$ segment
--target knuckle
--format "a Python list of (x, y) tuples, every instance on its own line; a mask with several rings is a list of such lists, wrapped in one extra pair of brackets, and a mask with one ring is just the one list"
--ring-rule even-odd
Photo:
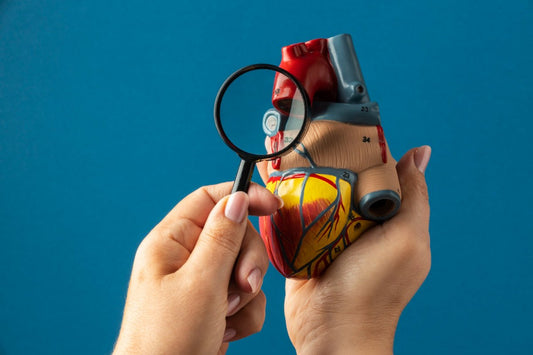
[(246, 329), (249, 334), (254, 334), (260, 332), (263, 326), (265, 318), (266, 312), (266, 298), (263, 292), (258, 293), (245, 309), (246, 311), (247, 325)]
[(257, 306), (257, 312), (255, 312), (256, 318), (256, 322), (259, 326), (258, 331), (261, 330), (265, 318), (266, 312), (266, 298), (263, 292), (261, 291), (255, 298), (255, 299)]
[(194, 238), (190, 238), (190, 236), (199, 235), (200, 229), (195, 223), (190, 220), (185, 218), (182, 218), (170, 224), (171, 223), (163, 223), (157, 226), (153, 233), (155, 234), (155, 238), (159, 238), (160, 240), (176, 242), (191, 251), (194, 246)]
[(258, 300), (260, 307), (261, 311), (262, 309), (263, 319), (266, 311), (266, 297), (263, 291), (260, 291), (258, 295), (256, 296)]
[(253, 251), (256, 258), (256, 263), (265, 273), (268, 267), (269, 263), (267, 251), (264, 243), (261, 237), (253, 227), (254, 226), (249, 226), (246, 234), (246, 238), (242, 246), (248, 248)]
[(213, 227), (203, 229), (204, 238), (199, 239), (213, 244), (220, 248), (221, 250), (226, 252), (235, 253), (239, 251), (241, 238), (237, 238), (236, 233), (230, 229), (223, 226), (217, 226)]
[(149, 261), (153, 258), (156, 253), (156, 250), (153, 239), (149, 234), (146, 238), (144, 238), (138, 247), (136, 251), (135, 258), (135, 263), (145, 263), (145, 262), (149, 263)]
[(223, 196), (225, 196), (229, 193), (231, 185), (228, 183), (221, 183), (219, 184), (203, 186), (194, 191), (194, 193), (200, 196), (202, 195), (212, 201), (213, 205), (217, 203), (219, 199)]
[(423, 238), (413, 236), (407, 239), (401, 244), (401, 248), (399, 252), (403, 259), (411, 265), (416, 274), (427, 276), (429, 272), (431, 265), (431, 252), (429, 243)]
[(166, 224), (161, 224), (156, 227), (150, 234), (151, 237), (156, 239), (167, 240), (176, 240), (177, 236), (176, 229), (180, 229), (175, 227), (173, 228), (167, 224), (165, 223)]
[(263, 311), (261, 312), (255, 312), (252, 318), (252, 320), (249, 328), (251, 333), (252, 335), (261, 331), (264, 323), (265, 316), (265, 312)]
[(152, 274), (150, 265), (155, 256), (155, 248), (153, 247), (153, 243), (147, 236), (141, 243), (137, 249), (135, 254), (131, 277), (131, 283), (141, 284), (151, 278)]
[(425, 243), (421, 237), (410, 234), (406, 237), (401, 244), (400, 253), (406, 258), (415, 258), (419, 256), (424, 255), (427, 251), (427, 243)]

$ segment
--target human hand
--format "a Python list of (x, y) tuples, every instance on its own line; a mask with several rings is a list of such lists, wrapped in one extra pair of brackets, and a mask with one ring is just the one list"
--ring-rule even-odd
[(429, 229), (429, 203), (424, 173), (432, 150), (427, 146), (410, 150), (399, 162), (397, 166), (403, 199), (401, 207), (397, 215), (390, 220), (369, 230), (339, 256), (320, 277), (308, 280), (286, 279), (285, 314), (289, 336), (299, 354), (392, 354), (394, 336), (398, 320), (403, 310), (426, 278), (431, 264)]
[(141, 243), (135, 256), (122, 324), (114, 354), (224, 354), (230, 342), (260, 331), (264, 321), (266, 299), (260, 287), (268, 266), (268, 258), (263, 244), (257, 232), (247, 219), (248, 214), (265, 215), (273, 213), (280, 205), (280, 201), (267, 190), (255, 184), (251, 185), (248, 194), (240, 192), (227, 196), (231, 188), (230, 182), (200, 188), (182, 200), (148, 235)]

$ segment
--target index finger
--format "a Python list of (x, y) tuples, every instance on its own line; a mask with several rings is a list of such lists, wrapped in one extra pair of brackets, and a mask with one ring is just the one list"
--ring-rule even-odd
[[(219, 200), (230, 194), (233, 182), (220, 183), (220, 184), (204, 186), (198, 189), (186, 197), (173, 208), (161, 222), (168, 222), (175, 221), (181, 218), (187, 219), (202, 228), (210, 212)], [(249, 215), (268, 215), (274, 213), (277, 209), (281, 207), (281, 200), (265, 188), (255, 183), (251, 183), (248, 191), (249, 201)]]

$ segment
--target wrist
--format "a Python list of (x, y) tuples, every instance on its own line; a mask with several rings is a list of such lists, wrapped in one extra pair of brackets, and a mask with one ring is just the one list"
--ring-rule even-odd
[(291, 339), (298, 355), (317, 355), (326, 354), (337, 355), (352, 354), (378, 355), (393, 354), (393, 346), (396, 324), (379, 325), (366, 323), (355, 324), (351, 324), (339, 324), (332, 326), (325, 325), (311, 329), (305, 334), (302, 333), (303, 329), (298, 332), (298, 339)]

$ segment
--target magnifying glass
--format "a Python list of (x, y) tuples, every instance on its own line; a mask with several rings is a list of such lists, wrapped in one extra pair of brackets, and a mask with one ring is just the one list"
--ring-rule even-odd
[[(303, 137), (310, 120), (310, 107), (308, 95), (303, 87), (294, 76), (282, 68), (268, 64), (254, 64), (243, 68), (230, 75), (221, 86), (215, 100), (214, 115), (216, 127), (223, 141), (242, 158), (233, 186), (232, 192), (241, 191), (247, 192), (256, 163), (260, 161), (276, 159), (294, 149)], [(285, 80), (292, 81), (295, 89), (285, 94), (283, 100), (273, 100), (273, 96), (280, 93), (274, 91), (274, 84), (278, 80)]]

